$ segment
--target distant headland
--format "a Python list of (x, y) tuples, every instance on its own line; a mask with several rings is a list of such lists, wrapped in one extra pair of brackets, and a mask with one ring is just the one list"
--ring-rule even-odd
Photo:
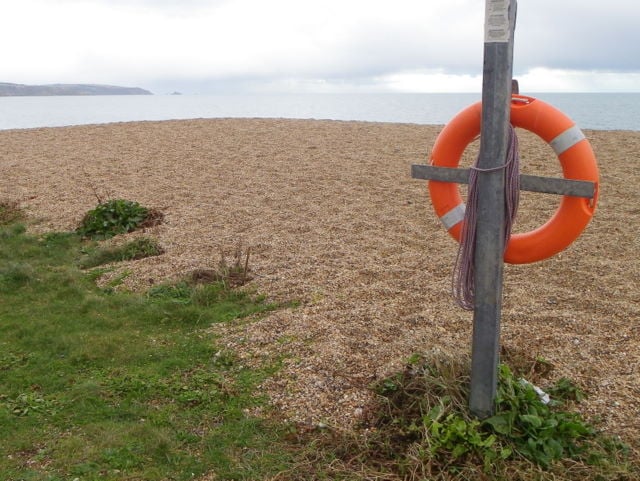
[(60, 84), (38, 85), (28, 85), (0, 82), (0, 96), (66, 96), (113, 95), (153, 95), (150, 91), (135, 87), (124, 87), (108, 85), (86, 84)]

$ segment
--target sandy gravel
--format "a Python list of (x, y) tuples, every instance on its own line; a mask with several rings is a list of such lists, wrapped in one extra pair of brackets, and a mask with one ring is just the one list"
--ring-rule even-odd
[[(253, 250), (250, 264), (254, 278), (247, 287), (279, 301), (298, 301), (299, 307), (280, 310), (260, 320), (216, 327), (226, 344), (250, 361), (283, 356), (283, 370), (263, 387), (283, 414), (294, 421), (348, 425), (359, 420), (369, 401), (368, 384), (400, 367), (412, 353), (436, 349), (465, 354), (470, 350), (471, 314), (458, 308), (449, 295), (452, 269), (457, 248), (432, 213), (424, 182), (410, 179), (410, 164), (425, 163), (440, 126), (303, 120), (224, 119), (130, 123), (0, 132), (0, 200), (19, 200), (30, 216), (34, 230), (73, 229), (85, 211), (96, 205), (96, 196), (126, 198), (163, 210), (166, 222), (145, 232), (158, 238), (167, 253), (121, 266), (133, 272), (126, 280), (127, 287), (140, 289), (198, 268), (216, 267), (221, 249), (230, 252), (239, 242)], [(580, 408), (637, 447), (640, 424), (640, 333), (640, 271), (639, 248), (640, 206), (638, 202), (640, 132), (585, 131), (597, 155), (601, 172), (601, 196), (598, 212), (581, 238), (562, 254), (537, 264), (506, 267), (502, 331), (503, 344), (509, 351), (542, 356), (555, 366), (552, 377), (568, 376), (581, 384), (591, 396)], [(534, 174), (556, 174), (559, 170), (551, 149), (530, 135), (521, 135), (523, 171)], [(518, 229), (522, 231), (544, 223), (559, 201), (554, 196), (524, 193)]]

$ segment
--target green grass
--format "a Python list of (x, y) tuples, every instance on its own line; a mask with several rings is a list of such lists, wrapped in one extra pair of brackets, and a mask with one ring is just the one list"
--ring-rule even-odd
[(141, 237), (112, 248), (102, 248), (98, 246), (90, 245), (83, 249), (84, 254), (79, 261), (79, 266), (86, 269), (114, 262), (142, 259), (142, 258), (161, 255), (164, 251), (155, 240), (147, 237)]
[[(40, 237), (28, 236), (14, 211), (0, 225), (0, 477), (2, 481), (185, 480), (303, 480), (576, 481), (631, 481), (640, 478), (638, 466), (629, 461), (627, 447), (617, 439), (604, 436), (570, 409), (585, 396), (581, 388), (565, 378), (546, 388), (557, 404), (545, 406), (528, 384), (520, 382), (520, 372), (540, 385), (551, 366), (542, 359), (506, 359), (512, 368), (502, 365), (496, 415), (482, 423), (468, 414), (468, 359), (412, 356), (405, 370), (372, 386), (378, 400), (367, 407), (362, 426), (347, 430), (286, 425), (273, 412), (268, 421), (250, 414), (255, 407), (271, 413), (258, 385), (278, 370), (278, 360), (249, 368), (207, 329), (210, 325), (262, 313), (276, 307), (230, 287), (220, 276), (231, 271), (199, 272), (182, 282), (158, 285), (142, 294), (122, 292), (109, 286), (97, 288), (95, 280), (105, 269), (88, 267), (135, 258), (121, 253), (146, 251), (147, 245), (121, 248), (116, 254), (74, 233), (53, 233)], [(248, 253), (239, 264), (246, 278)]]
[(4, 480), (57, 480), (190, 479), (214, 471), (219, 479), (259, 479), (279, 471), (286, 460), (282, 450), (276, 449), (280, 429), (246, 413), (253, 407), (265, 404), (255, 387), (275, 370), (276, 365), (255, 369), (246, 368), (205, 330), (208, 325), (274, 309), (263, 301), (225, 288), (223, 284), (161, 286), (148, 295), (115, 292), (95, 286), (91, 273), (77, 267), (87, 245), (76, 233), (57, 233), (38, 238), (26, 235), (23, 226), (13, 224), (0, 228), (0, 422), (0, 478)]

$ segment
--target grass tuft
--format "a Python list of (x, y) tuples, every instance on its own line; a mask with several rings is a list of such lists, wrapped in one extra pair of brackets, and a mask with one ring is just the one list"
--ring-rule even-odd
[(160, 245), (153, 239), (145, 237), (140, 237), (117, 247), (109, 248), (85, 248), (86, 255), (82, 257), (79, 263), (80, 267), (84, 269), (91, 268), (114, 262), (118, 262), (142, 259), (148, 257), (161, 255), (164, 251)]
[(186, 281), (192, 284), (199, 284), (222, 283), (229, 287), (238, 287), (244, 285), (251, 280), (250, 274), (249, 263), (251, 252), (250, 246), (244, 249), (241, 242), (238, 242), (231, 255), (232, 261), (228, 260), (228, 253), (224, 250), (220, 248), (220, 259), (216, 269), (197, 269), (191, 272), (187, 277)]

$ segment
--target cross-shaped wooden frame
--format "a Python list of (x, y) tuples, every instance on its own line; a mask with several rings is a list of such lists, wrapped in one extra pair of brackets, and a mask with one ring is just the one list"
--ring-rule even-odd
[[(471, 380), (469, 406), (472, 413), (482, 419), (494, 414), (498, 372), (500, 320), (503, 280), (504, 230), (505, 176), (503, 166), (506, 156), (508, 139), (505, 135), (509, 121), (512, 90), (513, 43), (516, 18), (517, 0), (486, 0), (481, 135), (480, 152), (477, 165), (482, 170), (478, 176), (478, 202), (475, 269), (475, 299), (472, 348)], [(526, 175), (520, 175), (521, 190), (581, 197), (592, 198), (596, 195), (596, 187), (593, 182)], [(425, 165), (412, 165), (412, 178), (468, 184), (469, 170)]]

